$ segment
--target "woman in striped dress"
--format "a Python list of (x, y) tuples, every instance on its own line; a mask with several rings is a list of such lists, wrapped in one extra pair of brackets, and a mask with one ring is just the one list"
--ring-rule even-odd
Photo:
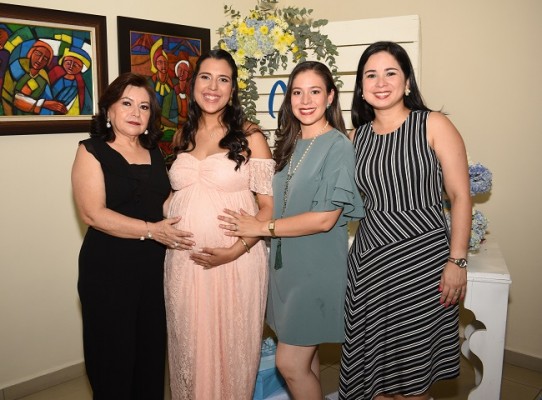
[[(350, 252), (346, 306), (346, 335), (341, 363), (339, 396), (342, 400), (381, 399), (428, 399), (430, 386), (437, 380), (457, 377), (459, 369), (458, 301), (464, 297), (466, 288), (466, 260), (471, 221), (471, 208), (467, 159), (464, 144), (458, 131), (443, 114), (429, 110), (424, 104), (415, 80), (410, 60), (403, 47), (391, 42), (377, 42), (368, 47), (359, 60), (352, 109), (352, 118), (355, 131), (353, 138), (356, 154), (356, 182), (365, 199), (366, 217), (361, 223)], [(452, 206), (452, 226), (449, 234), (442, 208), (442, 192), (444, 188)]]

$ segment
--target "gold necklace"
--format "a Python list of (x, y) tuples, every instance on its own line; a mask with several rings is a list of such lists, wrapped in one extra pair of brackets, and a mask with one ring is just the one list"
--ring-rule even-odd
[[(285, 183), (283, 202), (282, 210), (280, 219), (284, 216), (284, 214), (287, 204), (287, 200), (289, 193), (289, 185), (291, 180), (298, 168), (302, 163), (317, 138), (325, 131), (328, 126), (328, 120), (319, 133), (313, 137), (311, 141), (303, 153), (300, 159), (292, 170), (293, 160), (293, 151), (290, 157), (288, 168), (288, 171)], [(281, 240), (281, 238), (278, 238), (277, 248), (276, 252), (275, 263), (274, 267), (276, 271), (282, 267)], [(297, 137), (301, 136), (301, 130)], [(296, 144), (297, 146), (297, 139)]]

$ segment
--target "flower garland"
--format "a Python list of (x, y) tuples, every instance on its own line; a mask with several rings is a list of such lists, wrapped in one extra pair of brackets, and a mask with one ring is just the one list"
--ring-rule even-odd
[[(469, 161), (470, 193), (472, 197), (489, 192), (492, 187), (492, 172), (480, 163), (473, 163)], [(474, 252), (478, 251), (485, 238), (488, 226), (488, 220), (482, 212), (473, 208), (472, 213), (472, 221), (471, 232), (469, 242), (469, 251)], [(451, 221), (450, 204), (448, 200), (444, 200), (444, 209), (448, 227), (451, 228)]]
[(259, 98), (254, 78), (257, 73), (263, 75), (267, 74), (271, 75), (281, 67), (287, 68), (289, 56), (293, 63), (303, 62), (307, 59), (309, 50), (313, 51), (318, 60), (324, 60), (334, 75), (338, 87), (342, 87), (342, 83), (337, 77), (337, 69), (335, 57), (338, 53), (336, 47), (329, 39), (327, 35), (320, 33), (319, 28), (327, 24), (327, 20), (315, 20), (311, 19), (312, 9), (294, 7), (276, 8), (278, 1), (274, 0), (260, 0), (254, 9), (250, 10), (248, 15), (244, 17), (230, 6), (224, 6), (224, 12), (232, 20), (216, 30), (220, 37), (217, 47), (227, 51), (232, 55), (238, 67), (238, 82), (241, 103), (248, 118), (258, 123), (256, 116), (256, 100)]

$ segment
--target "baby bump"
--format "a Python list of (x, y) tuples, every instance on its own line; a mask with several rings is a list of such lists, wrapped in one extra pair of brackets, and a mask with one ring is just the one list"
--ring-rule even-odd
[(197, 193), (198, 191), (192, 189), (191, 193), (176, 193), (172, 200), (170, 211), (170, 216), (181, 216), (182, 218), (176, 228), (191, 232), (197, 248), (206, 247), (228, 247), (233, 243), (234, 239), (225, 235), (223, 230), (219, 226), (218, 215), (222, 215), (225, 207), (224, 201), (218, 201), (220, 196), (214, 196), (208, 193)]

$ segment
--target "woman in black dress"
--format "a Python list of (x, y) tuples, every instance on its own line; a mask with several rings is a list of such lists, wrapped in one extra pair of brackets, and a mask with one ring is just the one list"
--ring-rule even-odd
[(188, 234), (172, 227), (181, 217), (162, 219), (167, 208), (171, 190), (164, 162), (157, 143), (161, 136), (158, 124), (160, 113), (156, 100), (144, 77), (129, 72), (118, 77), (106, 90), (99, 100), (99, 114), (93, 118), (90, 138), (81, 142), (77, 152), (72, 171), (72, 182), (75, 201), (81, 218), (89, 227), (80, 250), (78, 289), (82, 307), (85, 365), (95, 399), (151, 399), (162, 400), (164, 396), (164, 380), (166, 329), (163, 287), (163, 266), (166, 246), (179, 249), (188, 248), (191, 243)]

